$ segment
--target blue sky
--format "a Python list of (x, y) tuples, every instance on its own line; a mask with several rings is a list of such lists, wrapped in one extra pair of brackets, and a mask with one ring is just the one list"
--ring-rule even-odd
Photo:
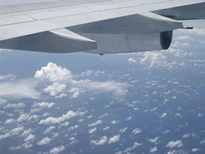
[(202, 20), (183, 22), (188, 26), (194, 26), (194, 30), (178, 30), (174, 31), (174, 36), (171, 48), (165, 51), (145, 52), (125, 54), (114, 54), (102, 56), (80, 52), (79, 53), (59, 54), (4, 50), (0, 49), (0, 146), (2, 153), (37, 153), (41, 154), (46, 153), (98, 153), (166, 153), (170, 154), (179, 153), (204, 153), (205, 136), (204, 113), (204, 90), (205, 86), (204, 79), (205, 53), (204, 55), (205, 41), (205, 22)]

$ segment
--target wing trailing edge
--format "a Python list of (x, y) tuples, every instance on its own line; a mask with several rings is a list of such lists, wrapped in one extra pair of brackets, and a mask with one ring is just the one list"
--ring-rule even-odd
[(11, 49), (19, 50), (32, 51), (42, 52), (57, 53), (64, 53), (82, 51), (96, 49), (97, 47), (97, 42), (72, 32), (66, 29), (62, 28), (63, 29), (58, 29), (50, 31), (34, 34), (15, 38), (6, 40), (0, 42), (0, 48)]

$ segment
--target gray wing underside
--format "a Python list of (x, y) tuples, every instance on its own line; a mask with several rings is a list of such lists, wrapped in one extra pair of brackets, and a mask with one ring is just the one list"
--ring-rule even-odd
[[(118, 34), (122, 32), (125, 32), (129, 34), (144, 34), (167, 31), (183, 27), (182, 23), (175, 20), (182, 19), (191, 19), (204, 18), (202, 5), (205, 6), (203, 0), (145, 0), (142, 2), (138, 0), (119, 1), (99, 0), (90, 0), (83, 4), (84, 0), (79, 0), (75, 1), (61, 1), (38, 3), (33, 4), (15, 5), (19, 7), (9, 6), (0, 6), (0, 47), (2, 48), (24, 50), (47, 52), (72, 52), (96, 49), (97, 47), (97, 41), (81, 36), (82, 33), (105, 34)], [(195, 9), (195, 13), (190, 13), (190, 8)]]

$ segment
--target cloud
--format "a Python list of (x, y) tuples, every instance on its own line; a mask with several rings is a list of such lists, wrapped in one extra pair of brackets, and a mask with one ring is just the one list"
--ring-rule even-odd
[(157, 136), (156, 138), (152, 138), (147, 141), (154, 143), (157, 142), (157, 141), (159, 137)]
[(13, 108), (15, 108), (13, 109), (24, 108), (26, 105), (24, 103), (20, 103), (16, 104), (8, 104), (2, 108), (6, 109)]
[(21, 145), (27, 149), (33, 147), (33, 146), (34, 145), (25, 143)]
[(188, 53), (184, 51), (183, 50), (178, 48), (173, 48), (171, 47), (167, 50), (163, 51), (164, 53), (175, 56), (176, 57), (181, 57), (190, 56), (194, 53), (190, 52)]
[(196, 152), (200, 150), (199, 148), (194, 148), (193, 147), (192, 152)]
[(69, 97), (74, 98), (78, 97), (81, 93), (88, 92), (92, 92), (95, 94), (103, 92), (110, 93), (114, 93), (114, 95), (118, 97), (126, 94), (127, 90), (126, 90), (129, 86), (131, 86), (126, 83), (119, 83), (115, 81), (110, 81), (102, 82), (92, 81), (87, 79), (78, 81), (73, 79), (74, 78), (71, 72), (71, 71), (56, 65), (55, 63), (49, 62), (47, 66), (46, 67), (42, 67), (41, 70), (38, 70), (35, 75), (34, 78), (39, 79), (37, 80), (43, 81), (47, 83), (49, 82), (51, 84), (46, 84), (46, 86), (43, 91), (50, 94), (50, 96), (55, 96), (55, 98), (60, 98), (67, 95), (68, 93), (72, 94)]
[(7, 102), (7, 100), (3, 99), (0, 98), (0, 106), (5, 105)]
[(91, 116), (87, 116), (85, 117), (89, 119), (93, 117), (93, 115), (89, 115)]
[(50, 133), (52, 130), (56, 128), (55, 126), (51, 126), (45, 130), (44, 134)]
[(68, 126), (69, 124), (69, 122), (64, 122), (66, 123), (63, 123), (59, 126)]
[(20, 144), (19, 146), (16, 147), (12, 146), (8, 149), (10, 150), (17, 150), (21, 148)]
[(18, 135), (19, 133), (20, 132), (24, 130), (24, 126), (20, 126), (16, 128), (14, 128), (5, 134), (4, 135), (0, 135), (0, 139), (3, 139), (14, 135)]
[(84, 76), (89, 76), (94, 72), (92, 70), (87, 70), (86, 72), (80, 73)]
[(76, 125), (75, 126), (71, 126), (68, 130), (69, 131), (73, 129), (76, 129), (80, 126)]
[(167, 116), (167, 113), (164, 113), (159, 117), (164, 118)]
[(162, 53), (158, 52), (145, 52), (144, 54), (144, 58), (142, 58), (140, 62), (142, 64), (146, 64), (150, 66), (148, 67), (152, 67), (157, 64), (163, 63), (166, 58)]
[(39, 116), (37, 115), (33, 115), (29, 117), (28, 120), (29, 121), (33, 119), (33, 120), (38, 121)]
[(0, 76), (0, 80), (8, 80), (8, 79), (12, 80), (16, 78), (16, 76), (11, 74), (7, 74), (7, 75)]
[(192, 37), (188, 36), (179, 36), (175, 39), (180, 40), (189, 40), (193, 41), (194, 39)]
[(108, 113), (106, 113), (102, 115), (98, 118), (102, 118), (109, 115), (108, 114)]
[(201, 140), (203, 141), (200, 141), (200, 144), (205, 144), (205, 140)]
[(97, 130), (96, 126), (95, 128), (89, 130), (88, 132), (91, 134), (96, 131), (97, 131)]
[(171, 130), (167, 130), (163, 132), (161, 133), (169, 133), (170, 131)]
[(47, 112), (46, 111), (43, 115), (42, 113), (42, 117), (45, 117), (51, 114)]
[(124, 133), (127, 129), (127, 127), (123, 128), (125, 129), (120, 129), (119, 131), (120, 133)]
[(143, 145), (140, 143), (135, 142), (134, 145), (128, 148), (127, 148), (123, 151), (121, 151), (115, 154), (127, 153), (126, 154), (130, 152), (128, 151), (131, 151), (139, 146)]
[(34, 108), (36, 109), (32, 109), (31, 108), (30, 113), (34, 113), (39, 112), (43, 109), (40, 108)]
[(16, 121), (13, 119), (8, 119), (5, 121), (5, 125), (6, 124), (14, 123)]
[(27, 98), (36, 99), (40, 99), (41, 94), (35, 88), (37, 85), (39, 83), (35, 81), (37, 80), (31, 79), (24, 79), (20, 80), (7, 81), (0, 83), (0, 97), (6, 98), (9, 99), (14, 99)]
[(44, 138), (38, 142), (37, 143), (38, 145), (42, 145), (49, 144), (49, 142), (52, 140), (50, 138), (46, 137)]
[(22, 136), (26, 135), (32, 132), (32, 129), (30, 127), (29, 129), (25, 130), (24, 131), (22, 134)]
[(141, 133), (143, 131), (141, 129), (137, 128), (135, 128), (132, 133), (135, 134)]
[(189, 134), (185, 134), (181, 137), (186, 138), (190, 136), (195, 137), (196, 135), (197, 134), (193, 132)]
[(120, 137), (119, 133), (118, 135), (116, 135), (109, 139), (108, 145), (109, 144), (114, 143), (119, 141)]
[(198, 41), (198, 43), (205, 44), (205, 41)]
[(176, 41), (176, 42), (172, 44), (172, 47), (178, 48), (183, 47), (189, 47), (190, 45), (190, 44), (186, 42), (187, 43), (181, 43), (178, 41)]
[(96, 145), (102, 145), (106, 143), (108, 139), (106, 138), (108, 137), (104, 136), (102, 137), (101, 137), (99, 141), (95, 140), (93, 140), (90, 142)]
[(133, 58), (128, 59), (129, 62), (136, 63), (137, 61)]
[(85, 119), (79, 119), (78, 122), (81, 122)]
[(175, 99), (178, 97), (174, 96), (171, 98)]
[(183, 144), (181, 140), (176, 140), (178, 141), (171, 141), (165, 146), (168, 147), (172, 148), (176, 146), (181, 147)]
[(57, 82), (55, 82), (51, 85), (47, 86), (44, 90), (44, 92), (49, 93), (50, 93), (50, 96), (55, 96), (60, 93), (64, 91), (66, 88), (66, 84), (60, 84)]
[(21, 114), (19, 118), (17, 120), (18, 124), (20, 122), (22, 122), (26, 120), (30, 117), (30, 115), (25, 113), (26, 114)]
[(57, 154), (66, 149), (65, 148), (62, 144), (62, 146), (56, 147), (55, 147), (52, 149), (50, 151), (51, 154)]
[(116, 124), (119, 123), (119, 120), (116, 121), (115, 120), (111, 121), (112, 124)]
[(157, 107), (154, 108), (149, 111), (153, 111), (157, 110)]
[(126, 119), (127, 121), (132, 119), (131, 115), (130, 117), (129, 117)]
[(61, 68), (61, 67), (56, 65), (55, 63), (49, 62), (47, 66), (46, 67), (42, 67), (41, 70), (36, 71), (35, 76), (33, 77), (38, 78), (41, 80), (45, 80), (46, 79), (52, 82), (60, 81), (64, 80), (68, 81), (72, 81), (72, 76), (71, 71), (66, 69), (67, 68)]
[(32, 140), (36, 139), (35, 138), (35, 135), (31, 134), (23, 141), (27, 141), (25, 142)]
[(41, 124), (47, 124), (48, 125), (60, 123), (64, 121), (79, 115), (83, 115), (87, 112), (78, 112), (80, 111), (75, 112), (71, 110), (69, 111), (65, 114), (64, 114), (60, 117), (49, 117), (45, 119), (43, 119), (38, 123)]
[(156, 152), (158, 150), (157, 147), (154, 147), (150, 149), (150, 152)]
[(11, 136), (11, 134), (9, 133), (7, 133), (3, 135), (0, 135), (0, 140), (3, 139), (4, 139)]
[(33, 107), (37, 107), (46, 108), (50, 108), (54, 105), (56, 104), (52, 102), (53, 103), (44, 102), (38, 103), (40, 102), (36, 103), (36, 101), (33, 105)]
[(102, 124), (102, 120), (97, 120), (97, 121), (93, 123), (88, 125), (88, 127), (96, 126), (97, 125)]
[(108, 125), (107, 127), (103, 128), (103, 130), (105, 130), (109, 129)]
[(9, 132), (12, 134), (18, 134), (19, 132), (24, 130), (24, 126), (20, 126), (16, 128), (14, 128)]
[(203, 115), (203, 113), (199, 113), (198, 116), (198, 117), (202, 117)]

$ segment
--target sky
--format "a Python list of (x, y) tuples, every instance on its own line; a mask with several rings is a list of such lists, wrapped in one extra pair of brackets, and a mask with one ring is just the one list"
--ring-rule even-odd
[(204, 52), (205, 46), (205, 21), (201, 20), (184, 22), (185, 25), (194, 27), (194, 30), (175, 30), (171, 46), (168, 50), (158, 51), (123, 54), (112, 54), (103, 56), (81, 52), (77, 53), (60, 54), (56, 54), (22, 51), (0, 49), (0, 148), (3, 153), (14, 154), (12, 153), (26, 154), (30, 153), (47, 154), (69, 153), (73, 154), (84, 153), (114, 153), (118, 154), (129, 153), (165, 153), (170, 154), (183, 153), (196, 153), (203, 154), (205, 150), (204, 99), (205, 85), (204, 79), (205, 75), (204, 67), (205, 65), (205, 56)]

